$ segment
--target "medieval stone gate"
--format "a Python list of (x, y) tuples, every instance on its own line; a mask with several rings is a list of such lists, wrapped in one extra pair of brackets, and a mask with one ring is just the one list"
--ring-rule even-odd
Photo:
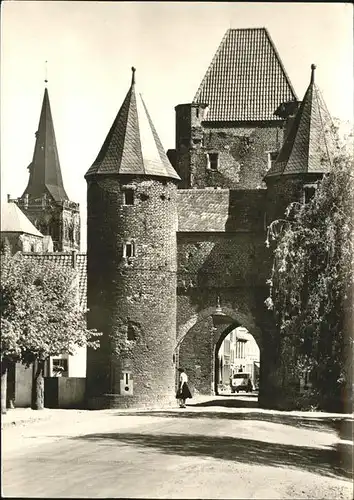
[[(271, 273), (272, 253), (265, 245), (268, 225), (282, 215), (291, 201), (306, 202), (307, 194), (314, 191), (317, 181), (331, 168), (325, 131), (329, 116), (315, 83), (315, 66), (312, 64), (310, 83), (301, 103), (298, 99), (267, 30), (253, 28), (227, 31), (191, 103), (176, 105), (176, 146), (166, 154), (141, 95), (136, 92), (134, 67), (129, 90), (97, 157), (85, 176), (88, 188), (87, 289), (88, 325), (102, 332), (100, 349), (87, 352), (87, 405), (93, 408), (174, 404), (176, 366), (183, 363), (200, 392), (212, 395), (215, 351), (223, 338), (233, 327), (243, 325), (255, 337), (261, 352), (259, 403), (272, 408), (280, 396), (279, 366), (283, 363), (278, 353), (273, 317), (264, 304), (270, 290), (267, 283)], [(36, 144), (42, 153), (32, 171), (55, 173), (55, 190), (40, 182), (32, 184), (36, 190), (25, 194), (16, 202), (38, 224), (36, 197), (43, 194), (54, 203), (58, 193), (60, 232), (55, 218), (48, 234), (58, 234), (58, 248), (75, 248), (79, 245), (68, 229), (66, 216), (75, 218), (76, 230), (79, 223), (76, 204), (70, 213), (61, 213), (69, 207), (62, 185), (59, 164), (49, 162), (56, 150), (54, 130), (48, 135), (47, 127), (41, 126)], [(51, 140), (44, 142), (52, 152), (47, 155), (37, 145), (46, 134)], [(46, 90), (43, 108), (52, 127)], [(49, 207), (43, 201), (41, 211), (47, 218)], [(63, 240), (69, 235), (70, 245)]]

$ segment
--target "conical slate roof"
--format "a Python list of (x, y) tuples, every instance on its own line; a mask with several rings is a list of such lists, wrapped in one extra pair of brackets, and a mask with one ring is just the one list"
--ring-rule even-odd
[(38, 129), (36, 136), (36, 140), (33, 158), (29, 167), (30, 175), (28, 184), (22, 196), (23, 198), (27, 193), (30, 198), (41, 198), (43, 194), (49, 194), (55, 201), (68, 200), (63, 184), (59, 159), (57, 148), (53, 123), (48, 92), (47, 88), (45, 88)]
[(267, 173), (266, 178), (273, 176), (280, 175), (306, 173), (325, 173), (329, 171), (331, 167), (331, 153), (332, 143), (330, 132), (330, 128), (332, 121), (326, 106), (314, 81), (315, 65), (311, 65), (311, 80), (293, 124), (277, 157), (271, 168)]
[(194, 98), (194, 102), (208, 104), (209, 108), (205, 121), (251, 121), (280, 120), (279, 116), (274, 116), (275, 111), (281, 103), (298, 100), (274, 45), (266, 28), (253, 28), (251, 29), (228, 29), (210, 65)]
[(21, 210), (14, 202), (5, 202), (1, 204), (1, 232), (13, 232), (24, 233), (41, 237), (43, 236)]
[(171, 165), (166, 155), (141, 95), (135, 92), (135, 68), (131, 68), (133, 72), (131, 86), (95, 161), (84, 177), (100, 174), (116, 174), (143, 175), (165, 177), (179, 180), (180, 178)]

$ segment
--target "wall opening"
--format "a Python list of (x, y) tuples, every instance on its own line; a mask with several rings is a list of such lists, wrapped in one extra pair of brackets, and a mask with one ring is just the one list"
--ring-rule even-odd
[(134, 205), (134, 190), (132, 189), (125, 189), (124, 192), (123, 196), (124, 200), (124, 205)]
[(215, 171), (218, 170), (219, 162), (219, 154), (217, 153), (208, 153), (207, 157), (208, 159), (208, 169)]
[(229, 327), (222, 333), (215, 347), (215, 395), (229, 395), (233, 396), (238, 394), (258, 396), (260, 368), (260, 349), (253, 335), (245, 328), (241, 326), (231, 328), (231, 332)]
[(135, 246), (133, 241), (127, 241), (129, 242), (125, 242), (123, 248), (123, 257), (128, 258), (134, 257), (135, 255)]

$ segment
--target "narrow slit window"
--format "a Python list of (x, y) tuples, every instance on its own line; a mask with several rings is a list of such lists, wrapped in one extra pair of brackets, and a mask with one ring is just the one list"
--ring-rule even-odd
[(131, 189), (127, 189), (125, 190), (124, 191), (124, 204), (127, 205), (134, 205), (134, 191)]
[(127, 332), (127, 340), (131, 341), (136, 339), (135, 329), (134, 329), (133, 325), (129, 324), (128, 323)]
[(269, 151), (267, 154), (268, 158), (267, 159), (267, 170), (269, 170), (272, 166), (273, 163), (276, 159), (278, 155), (278, 151)]
[(134, 242), (130, 241), (132, 242), (125, 242), (124, 247), (123, 255), (127, 258), (130, 258), (135, 256), (135, 249)]

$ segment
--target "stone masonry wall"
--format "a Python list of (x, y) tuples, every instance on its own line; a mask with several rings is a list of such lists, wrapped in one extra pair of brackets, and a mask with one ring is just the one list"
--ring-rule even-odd
[[(87, 371), (90, 407), (157, 406), (174, 401), (174, 374), (173, 353), (176, 335), (176, 235), (177, 228), (176, 186), (172, 181), (143, 178), (112, 178), (88, 180), (88, 289), (89, 325), (103, 331), (102, 347), (97, 351), (88, 351)], [(123, 372), (129, 372), (133, 382), (133, 395), (123, 395), (120, 385)], [(123, 205), (124, 189), (134, 189), (134, 205)], [(134, 243), (135, 257), (125, 257), (123, 249), (126, 242)]]
[[(282, 143), (283, 137), (283, 128), (281, 123), (255, 124), (242, 125), (232, 124), (209, 125), (192, 131), (192, 139), (189, 145), (181, 145), (177, 150), (176, 168), (182, 179), (181, 188), (187, 188), (194, 187), (198, 188), (213, 187), (217, 186), (222, 188), (241, 189), (257, 189), (265, 186), (263, 179), (269, 167), (268, 156), (268, 151), (278, 151)], [(208, 166), (208, 153), (219, 153), (219, 162), (217, 170), (211, 170)], [(201, 139), (194, 143), (193, 134), (201, 135)]]
[(220, 288), (240, 286), (264, 286), (269, 276), (270, 268), (269, 253), (265, 246), (263, 234), (258, 235), (246, 233), (178, 233), (178, 286), (182, 288), (188, 287), (209, 288)]

